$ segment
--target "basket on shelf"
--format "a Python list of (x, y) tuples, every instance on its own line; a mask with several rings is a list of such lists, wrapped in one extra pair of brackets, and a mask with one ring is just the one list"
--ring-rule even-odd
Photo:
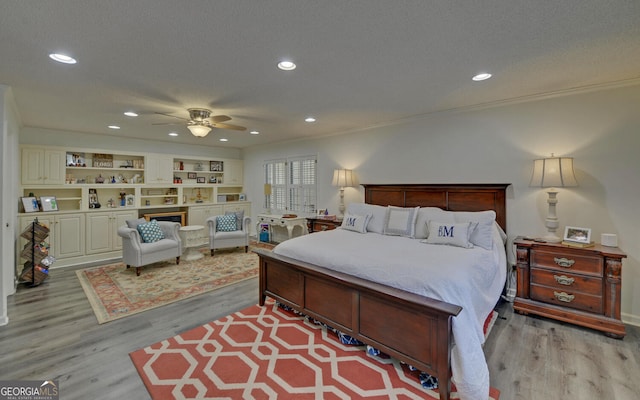
[(41, 242), (32, 244), (32, 242), (28, 242), (24, 247), (20, 254), (20, 256), (37, 264), (41, 262), (43, 258), (47, 257), (49, 253), (49, 245), (45, 242)]
[(33, 222), (27, 226), (22, 232), (20, 236), (30, 241), (32, 240), (35, 242), (41, 242), (48, 237), (49, 233), (49, 228), (39, 223)]

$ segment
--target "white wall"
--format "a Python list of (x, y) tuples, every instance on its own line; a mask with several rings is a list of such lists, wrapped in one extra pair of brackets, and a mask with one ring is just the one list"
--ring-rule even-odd
[(0, 174), (0, 185), (2, 189), (0, 199), (1, 226), (0, 231), (0, 273), (0, 325), (8, 324), (7, 303), (7, 296), (15, 292), (15, 243), (17, 219), (17, 175), (13, 172), (17, 170), (19, 165), (18, 154), (18, 144), (19, 120), (15, 105), (10, 88), (0, 84), (0, 163), (1, 167)]
[[(601, 233), (615, 233), (619, 235), (619, 246), (629, 257), (623, 261), (622, 316), (625, 322), (640, 325), (640, 213), (636, 208), (640, 193), (640, 85), (569, 94), (488, 108), (434, 114), (391, 126), (380, 127), (342, 135), (245, 149), (245, 189), (253, 205), (252, 215), (262, 212), (263, 164), (265, 160), (290, 156), (318, 154), (319, 194), (318, 205), (336, 213), (339, 201), (338, 189), (331, 186), (333, 168), (354, 168), (361, 183), (510, 183), (507, 201), (507, 220), (509, 236), (526, 235), (543, 235), (546, 231), (544, 221), (547, 211), (547, 193), (542, 189), (528, 186), (534, 159), (552, 155), (573, 157), (579, 186), (559, 189), (557, 209), (561, 236), (565, 225), (591, 228), (593, 237), (598, 241)], [(346, 188), (345, 202), (363, 201), (363, 188)]]

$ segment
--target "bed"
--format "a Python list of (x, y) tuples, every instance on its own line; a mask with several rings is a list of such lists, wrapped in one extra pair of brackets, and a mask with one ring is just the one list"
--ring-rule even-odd
[[(290, 257), (270, 252), (257, 250), (260, 259), (259, 302), (263, 306), (267, 295), (298, 311), (310, 316), (423, 371), (438, 378), (440, 399), (449, 399), (452, 373), (453, 319), (460, 315), (464, 308), (459, 305), (393, 287), (346, 273), (319, 263), (301, 261), (299, 257)], [(435, 207), (449, 211), (479, 211), (494, 210), (495, 222), (506, 231), (506, 189), (509, 184), (404, 184), (379, 185), (365, 184), (365, 203), (372, 205), (410, 208), (417, 207)], [(494, 304), (500, 297), (495, 295)], [(315, 233), (309, 236), (325, 234)], [(324, 238), (318, 235), (317, 240)], [(306, 241), (313, 240), (310, 236)]]

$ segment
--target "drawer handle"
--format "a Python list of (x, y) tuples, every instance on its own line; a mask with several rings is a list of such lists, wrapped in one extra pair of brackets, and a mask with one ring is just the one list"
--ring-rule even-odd
[(555, 257), (554, 260), (554, 262), (558, 265), (562, 267), (568, 268), (572, 267), (575, 262), (575, 260), (564, 258), (559, 258)]
[(326, 225), (321, 225), (321, 230), (323, 231), (328, 229), (328, 226)]
[(554, 291), (554, 295), (557, 300), (568, 303), (572, 302), (575, 298), (575, 296), (567, 293), (565, 292), (561, 292), (559, 293)]
[(571, 285), (575, 282), (575, 278), (565, 276), (565, 275), (560, 276), (554, 275), (554, 277), (557, 283), (563, 285)]

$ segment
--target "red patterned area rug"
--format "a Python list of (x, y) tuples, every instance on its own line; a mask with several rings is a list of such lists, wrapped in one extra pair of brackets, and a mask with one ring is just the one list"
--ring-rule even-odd
[(79, 270), (76, 273), (95, 314), (99, 324), (111, 321), (159, 307), (217, 289), (258, 276), (258, 256), (250, 250), (256, 247), (271, 249), (271, 245), (253, 242), (248, 253), (244, 253), (244, 248), (216, 250), (215, 257), (210, 257), (208, 249), (204, 250), (205, 257), (197, 261), (182, 261), (177, 266), (174, 259), (143, 267), (141, 275), (136, 277), (135, 268), (127, 269), (124, 264), (118, 263)]
[[(269, 299), (265, 307), (254, 306), (134, 352), (129, 355), (153, 399), (303, 399), (389, 399), (439, 399), (438, 391), (423, 389), (417, 378), (417, 372), (412, 372), (403, 364), (392, 358), (380, 358), (367, 355), (363, 346), (342, 345), (335, 333), (275, 306)], [(491, 387), (491, 399), (498, 400), (499, 392)], [(459, 398), (454, 391), (451, 398)]]

